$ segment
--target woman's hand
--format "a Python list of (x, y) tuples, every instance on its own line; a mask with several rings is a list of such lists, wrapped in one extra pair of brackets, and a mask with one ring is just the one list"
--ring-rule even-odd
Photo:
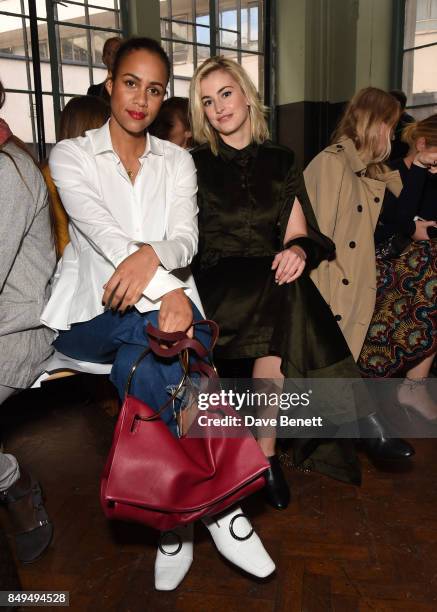
[(417, 153), (413, 162), (417, 165), (427, 168), (430, 172), (435, 173), (437, 172), (437, 152), (431, 152), (425, 149)]
[(192, 304), (182, 289), (176, 289), (166, 294), (162, 297), (158, 320), (159, 329), (166, 332), (185, 331), (189, 337), (193, 337), (193, 326), (192, 328), (193, 317)]
[(129, 307), (134, 306), (140, 299), (145, 289), (155, 274), (160, 262), (158, 257), (153, 249), (150, 245), (142, 245), (140, 249), (122, 261), (116, 269), (109, 280), (104, 286), (104, 294), (102, 300), (103, 304), (109, 308), (123, 312)]
[(271, 269), (276, 270), (275, 277), (275, 281), (280, 285), (294, 281), (302, 274), (306, 264), (306, 256), (305, 252), (300, 246), (295, 245), (278, 253), (274, 258)]
[(427, 232), (427, 227), (436, 227), (437, 224), (433, 221), (423, 221), (419, 220), (415, 221), (416, 229), (412, 237), (413, 241), (429, 240), (429, 236)]

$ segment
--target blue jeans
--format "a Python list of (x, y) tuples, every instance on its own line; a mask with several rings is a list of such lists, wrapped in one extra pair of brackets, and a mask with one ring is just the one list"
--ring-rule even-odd
[[(148, 321), (157, 328), (159, 311), (140, 313), (134, 309), (123, 314), (109, 310), (86, 322), (73, 324), (69, 331), (61, 331), (54, 343), (56, 350), (70, 357), (80, 360), (97, 363), (113, 363), (110, 379), (117, 389), (120, 399), (124, 399), (126, 382), (133, 364), (148, 345), (148, 338), (144, 331)], [(182, 369), (177, 357), (164, 359), (149, 353), (140, 363), (133, 377), (130, 393), (141, 400), (156, 411), (169, 399), (169, 389), (178, 384), (182, 376)], [(195, 336), (205, 347), (210, 347), (211, 337), (207, 326), (195, 326)], [(162, 413), (161, 417), (174, 434), (177, 430), (172, 405)], [(197, 321), (203, 318), (193, 303), (193, 319)]]

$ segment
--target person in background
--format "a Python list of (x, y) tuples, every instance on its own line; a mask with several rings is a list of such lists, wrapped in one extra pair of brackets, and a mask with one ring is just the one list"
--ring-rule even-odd
[[(391, 135), (400, 115), (400, 108), (396, 99), (385, 91), (372, 87), (361, 89), (350, 101), (332, 139), (332, 143), (314, 158), (304, 171), (305, 182), (321, 231), (333, 240), (336, 246), (336, 257), (322, 262), (311, 274), (312, 278), (334, 315), (355, 360), (358, 360), (375, 307), (376, 289), (376, 266), (373, 234), (377, 223), (386, 189), (397, 195), (402, 187), (398, 171), (388, 171), (383, 162), (387, 159), (391, 149)], [(361, 443), (373, 459), (406, 459), (414, 455), (414, 449), (406, 441), (387, 437), (387, 431), (381, 415), (375, 413), (369, 416), (372, 437), (362, 438)]]
[(413, 117), (405, 111), (407, 100), (406, 94), (400, 90), (391, 90), (389, 93), (399, 102), (401, 109), (401, 115), (394, 129), (393, 139), (392, 141), (391, 152), (388, 159), (391, 160), (399, 160), (405, 157), (408, 153), (408, 145), (402, 138), (403, 131), (406, 126), (414, 122), (414, 117)]
[[(13, 135), (6, 123), (0, 119), (0, 309), (1, 317), (0, 340), (0, 405), (13, 394), (30, 386), (43, 370), (43, 364), (52, 353), (53, 332), (40, 324), (41, 311), (49, 299), (49, 284), (56, 261), (50, 222), (47, 191), (41, 172), (23, 143)], [(24, 563), (29, 563), (37, 559), (49, 545), (54, 530), (43, 504), (41, 487), (34, 477), (21, 466), (13, 455), (0, 451), (0, 501), (5, 504), (15, 528), (15, 541), (17, 558)], [(5, 101), (4, 88), (0, 82), (0, 109)]]
[(193, 146), (192, 135), (189, 118), (189, 103), (187, 98), (179, 97), (172, 97), (164, 101), (158, 116), (150, 127), (148, 132), (157, 137), (172, 142), (183, 148), (190, 148)]
[[(119, 48), (123, 41), (121, 37), (111, 37), (105, 41), (102, 52), (102, 60), (108, 71), (108, 77), (112, 70), (114, 59)], [(90, 85), (87, 91), (87, 95), (101, 97), (109, 103), (109, 95), (106, 88), (107, 77), (104, 81), (98, 84)]]
[(399, 403), (425, 419), (437, 421), (437, 405), (428, 392), (426, 384), (437, 350), (437, 154), (437, 113), (423, 120), (408, 124), (403, 133), (403, 140), (409, 150), (407, 157), (389, 163), (390, 169), (399, 171), (402, 181), (402, 190), (397, 198), (391, 191), (386, 191), (381, 212), (375, 233), (377, 272), (377, 292), (375, 309), (358, 363), (363, 375), (369, 378), (406, 376), (398, 391)]
[[(110, 109), (109, 104), (102, 98), (88, 95), (75, 97), (69, 100), (61, 114), (59, 128), (59, 141), (69, 138), (74, 138), (80, 136), (85, 136), (85, 131), (98, 128), (106, 122), (110, 114)], [(56, 188), (51, 177), (48, 162), (46, 161), (40, 166), (49, 191), (50, 201), (53, 220), (55, 228), (54, 232), (57, 257), (61, 257), (66, 244), (70, 241), (68, 230), (68, 218)]]

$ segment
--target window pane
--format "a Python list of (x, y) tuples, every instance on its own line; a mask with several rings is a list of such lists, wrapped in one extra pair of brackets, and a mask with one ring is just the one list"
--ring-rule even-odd
[(86, 23), (85, 10), (84, 6), (62, 2), (63, 3), (56, 3), (58, 19), (60, 21), (68, 21), (76, 23)]
[(241, 0), (241, 44), (243, 49), (254, 51), (263, 51), (263, 29), (262, 25), (263, 21), (262, 14), (262, 6), (259, 2), (255, 2), (248, 0)]
[(189, 96), (189, 92), (190, 82), (185, 80), (177, 79), (175, 77), (174, 82), (174, 95), (176, 96), (187, 97)]
[(25, 50), (25, 46), (23, 34), (23, 20), (19, 17), (15, 17), (0, 15), (0, 54), (5, 55), (24, 57), (26, 55)]
[(196, 25), (196, 35), (197, 43), (207, 45), (209, 45), (210, 41), (210, 28), (202, 25), (198, 25), (197, 27)]
[(61, 50), (61, 58), (63, 62), (88, 63), (89, 57), (87, 39), (87, 33), (84, 29), (65, 26), (59, 26), (59, 34)]
[(46, 143), (52, 143), (52, 144), (56, 142), (55, 127), (53, 105), (53, 97), (50, 95), (44, 95), (43, 98), (44, 123), (45, 131), (45, 137)]
[(219, 55), (222, 55), (229, 59), (231, 59), (237, 62), (238, 62), (238, 52), (233, 50), (224, 49), (219, 48), (217, 51)]
[(191, 77), (193, 74), (193, 46), (185, 43), (173, 43), (173, 75), (186, 76)]
[(69, 94), (81, 95), (85, 95), (89, 86), (89, 72), (87, 66), (67, 65), (62, 65), (63, 91)]
[(168, 0), (160, 0), (160, 17), (163, 18), (169, 17), (169, 11)]
[(107, 71), (105, 67), (105, 69), (97, 68), (93, 68), (93, 83), (96, 84), (102, 83), (106, 78), (107, 76)]
[[(88, 4), (101, 7), (112, 8), (112, 9), (116, 8), (114, 0), (88, 0)], [(120, 2), (118, 2), (119, 6)]]
[(45, 0), (36, 0), (36, 7), (37, 17), (41, 18), (45, 18), (47, 17), (46, 10), (46, 4)]
[[(105, 10), (89, 8), (89, 21), (90, 25), (99, 27), (117, 29), (118, 25), (116, 14), (114, 11), (105, 11)], [(114, 36), (117, 34), (113, 34)]]
[(191, 0), (172, 0), (172, 18), (176, 20), (188, 21), (193, 22), (194, 20), (194, 16), (192, 12), (192, 4), (193, 4)]
[[(2, 0), (0, 3), (0, 7), (2, 11), (20, 14), (22, 14), (21, 7), (21, 0)], [(25, 14), (28, 14), (28, 1), (26, 0), (24, 2), (24, 10)]]
[(403, 86), (408, 98), (408, 105), (425, 104), (432, 104), (434, 101), (435, 92), (437, 92), (437, 71), (434, 69), (437, 64), (437, 45), (404, 53), (403, 76)]
[(7, 92), (5, 103), (2, 109), (2, 117), (9, 125), (14, 134), (26, 143), (33, 143), (32, 122), (29, 99), (29, 95)]
[(262, 90), (263, 82), (263, 77), (260, 73), (263, 65), (263, 60), (262, 56), (255, 55), (249, 54), (243, 54), (241, 63), (249, 75), (262, 99), (263, 97), (263, 91), (260, 91), (260, 86)]
[[(406, 18), (404, 38), (404, 48), (406, 49), (423, 45), (428, 44), (433, 42), (437, 42), (437, 14), (431, 18), (431, 13), (425, 10), (421, 5), (417, 4), (417, 13), (416, 10), (416, 0), (407, 0), (405, 12)], [(425, 18), (421, 18), (420, 15), (429, 15)]]
[(26, 62), (24, 59), (20, 60), (16, 60), (0, 57), (0, 76), (4, 87), (14, 89), (28, 89), (28, 82), (26, 70)]
[(107, 39), (117, 36), (117, 34), (112, 32), (105, 32), (97, 30), (91, 32), (92, 59), (94, 65), (95, 64), (104, 67), (102, 59), (103, 49), (104, 44)]
[(209, 46), (197, 46), (197, 65), (198, 65), (202, 63), (211, 56), (211, 51)]
[(220, 30), (219, 33), (219, 45), (233, 48), (237, 48), (238, 46), (238, 37), (236, 33)]

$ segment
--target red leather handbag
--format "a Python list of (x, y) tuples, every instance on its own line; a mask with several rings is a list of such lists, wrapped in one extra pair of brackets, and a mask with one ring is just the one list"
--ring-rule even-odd
[[(241, 427), (237, 432), (228, 427), (204, 428), (204, 437), (175, 437), (159, 416), (171, 403), (184, 384), (190, 372), (197, 371), (202, 376), (217, 376), (204, 359), (210, 353), (198, 340), (188, 338), (186, 334), (177, 332), (172, 334), (161, 332), (149, 324), (146, 328), (150, 344), (134, 365), (126, 385), (126, 395), (116, 427), (112, 445), (103, 473), (101, 484), (101, 505), (107, 518), (138, 522), (164, 531), (220, 512), (263, 487), (265, 483), (264, 474), (269, 464), (248, 429), (242, 437)], [(139, 361), (150, 351), (164, 358), (179, 355), (184, 374), (178, 387), (165, 405), (157, 412), (140, 400), (129, 394), (131, 380)], [(232, 416), (236, 414), (230, 406), (223, 406), (212, 411)], [(212, 329), (214, 343), (217, 337), (217, 326), (214, 322), (200, 321)], [(168, 347), (162, 348), (162, 342)]]

